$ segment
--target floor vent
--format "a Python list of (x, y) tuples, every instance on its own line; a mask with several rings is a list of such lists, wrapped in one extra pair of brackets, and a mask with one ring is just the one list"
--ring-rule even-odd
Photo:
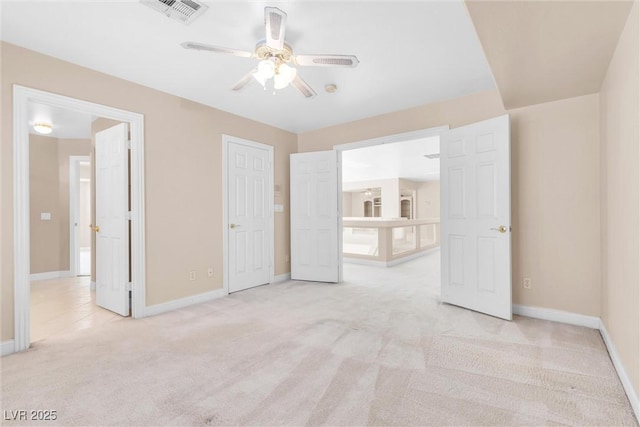
[(207, 10), (208, 6), (200, 2), (192, 0), (140, 0), (142, 4), (144, 4), (172, 19), (176, 20), (185, 24), (190, 24)]

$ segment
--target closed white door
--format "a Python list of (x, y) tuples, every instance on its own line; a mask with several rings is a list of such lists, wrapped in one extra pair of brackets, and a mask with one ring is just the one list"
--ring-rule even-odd
[(442, 301), (508, 320), (512, 318), (511, 257), (510, 174), (510, 136), (509, 115), (503, 116), (450, 130), (441, 144), (441, 239)]
[(130, 300), (128, 286), (130, 274), (129, 264), (128, 177), (128, 124), (120, 124), (96, 134), (95, 138), (96, 198), (96, 223), (94, 228), (96, 239), (96, 302), (100, 306), (124, 316), (128, 316), (130, 312)]
[(257, 144), (248, 145), (240, 142), (230, 141), (227, 148), (228, 218), (228, 252), (229, 292), (234, 292), (269, 283), (271, 275), (271, 250), (273, 246), (271, 233), (273, 200), (271, 200), (270, 191), (272, 171), (272, 163), (270, 150), (259, 148)]
[(340, 254), (338, 227), (339, 223), (338, 210), (338, 169), (337, 152), (333, 151), (290, 154), (291, 202), (291, 276), (293, 280), (301, 280), (325, 282), (338, 282), (340, 278), (339, 272)]

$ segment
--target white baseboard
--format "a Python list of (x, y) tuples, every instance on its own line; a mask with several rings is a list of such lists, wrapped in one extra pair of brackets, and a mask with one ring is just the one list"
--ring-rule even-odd
[(90, 289), (93, 291), (97, 290), (96, 289), (96, 283), (95, 281), (91, 281), (90, 284)]
[(619, 378), (630, 402), (637, 420), (640, 420), (640, 400), (638, 395), (634, 389), (631, 379), (627, 374), (606, 328), (603, 322), (600, 320), (599, 329)]
[(8, 355), (14, 353), (14, 340), (7, 340), (9, 341), (4, 341), (0, 343), (0, 356), (3, 356)]
[(517, 315), (545, 320), (547, 320), (596, 329), (600, 329), (600, 318), (598, 317), (585, 315), (564, 311), (545, 308), (526, 306), (513, 304), (513, 313)]
[(228, 295), (223, 288), (216, 290), (183, 298), (151, 306), (146, 306), (144, 314), (146, 316), (152, 316), (193, 305), (210, 301)]
[(284, 274), (278, 275), (274, 277), (274, 279), (272, 283), (278, 283), (290, 280), (291, 278), (291, 273), (286, 273)]
[(50, 272), (35, 273), (30, 275), (30, 280), (47, 280), (52, 279), (72, 277), (71, 271), (52, 271)]

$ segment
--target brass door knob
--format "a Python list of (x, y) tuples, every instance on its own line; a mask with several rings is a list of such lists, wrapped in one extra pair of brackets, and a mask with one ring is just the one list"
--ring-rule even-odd
[(238, 224), (232, 224), (234, 223), (230, 224), (230, 228), (233, 229), (238, 228), (236, 227), (240, 227), (240, 225)]
[(507, 227), (502, 225), (497, 228), (491, 228), (491, 230), (499, 231), (501, 233), (505, 233), (507, 231)]
[(91, 224), (89, 224), (89, 228), (91, 228), (95, 233), (96, 231), (96, 233), (100, 231), (100, 227), (99, 226), (95, 226), (95, 227)]

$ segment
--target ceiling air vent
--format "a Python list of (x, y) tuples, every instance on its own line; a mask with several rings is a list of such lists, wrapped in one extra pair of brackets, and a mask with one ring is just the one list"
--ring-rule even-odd
[(438, 153), (435, 153), (431, 154), (426, 154), (423, 156), (429, 159), (438, 159), (440, 158), (440, 154)]
[(207, 10), (208, 6), (200, 2), (192, 0), (140, 0), (142, 4), (146, 5), (157, 11), (162, 13), (168, 17), (186, 24), (190, 24)]

